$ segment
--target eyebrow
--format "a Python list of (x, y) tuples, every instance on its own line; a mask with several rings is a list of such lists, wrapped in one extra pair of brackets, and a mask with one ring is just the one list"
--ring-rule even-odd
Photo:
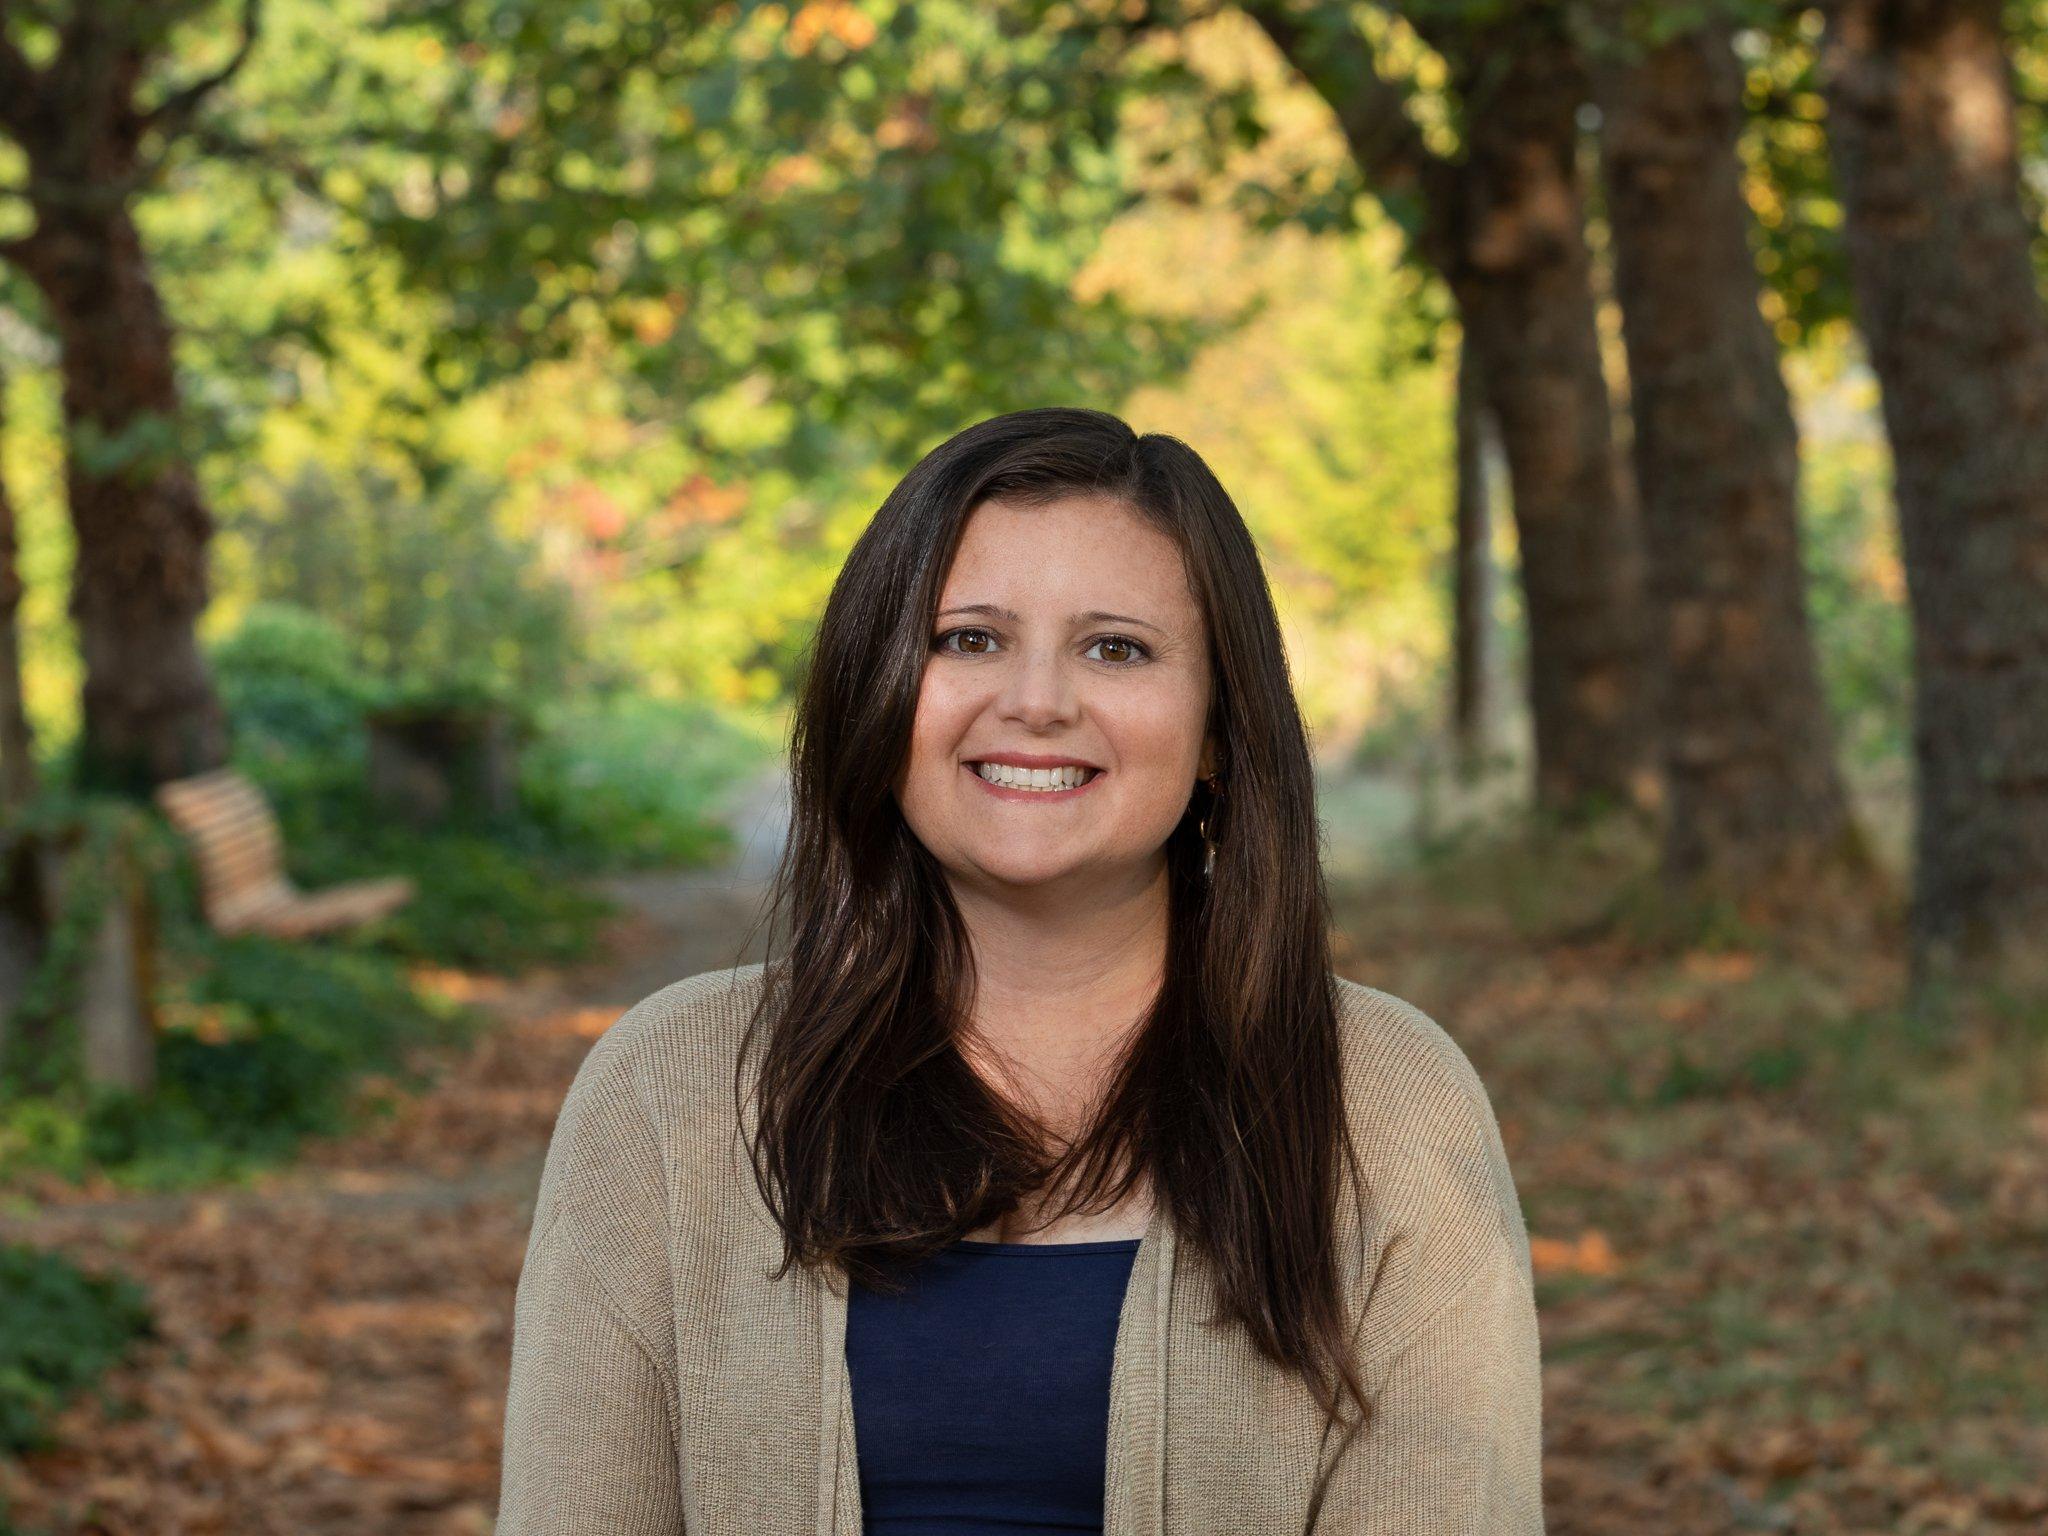
[[(1072, 624), (1095, 623), (1119, 623), (1149, 629), (1163, 635), (1168, 633), (1163, 627), (1141, 618), (1099, 610), (1091, 610), (1071, 615), (1068, 622)], [(973, 604), (954, 607), (942, 611), (937, 617), (961, 614), (973, 614), (997, 618), (1013, 623), (1022, 623), (1020, 616), (1013, 611), (991, 604)]]

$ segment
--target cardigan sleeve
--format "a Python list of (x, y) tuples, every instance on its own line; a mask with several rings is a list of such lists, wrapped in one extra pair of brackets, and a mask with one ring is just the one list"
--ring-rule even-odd
[(1541, 1359), (1529, 1240), (1514, 1177), (1486, 1087), (1457, 1043), (1423, 1012), (1389, 994), (1353, 989), (1360, 1019), (1379, 1026), (1358, 1036), (1361, 1128), (1387, 1243), (1379, 1250), (1355, 1325), (1353, 1357), (1372, 1408), (1363, 1426), (1338, 1443), (1312, 1529), (1323, 1536), (1543, 1536)]
[(1313, 1531), (1326, 1536), (1543, 1536), (1540, 1361), (1537, 1321), (1530, 1281), (1511, 1245), (1493, 1243), (1456, 1293), (1412, 1333), (1391, 1358), (1368, 1367), (1367, 1384), (1373, 1407), (1366, 1423), (1339, 1454)]
[(560, 1110), (544, 1164), (529, 1242), (515, 1297), (510, 1374), (506, 1399), (497, 1536), (679, 1536), (683, 1534), (672, 1277), (669, 1261), (666, 1183), (659, 1147), (637, 1093), (630, 1062), (630, 1033), (616, 1024), (585, 1058)]

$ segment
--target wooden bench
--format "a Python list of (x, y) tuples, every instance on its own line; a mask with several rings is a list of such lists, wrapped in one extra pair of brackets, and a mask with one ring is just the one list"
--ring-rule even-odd
[(297, 938), (368, 922), (396, 910), (416, 894), (413, 880), (403, 876), (354, 881), (310, 892), (294, 889), (284, 871), (281, 839), (275, 816), (260, 790), (237, 770), (223, 768), (159, 785), (154, 800), (193, 847), (200, 878), (202, 906), (209, 923), (222, 935), (255, 931), (282, 938)]

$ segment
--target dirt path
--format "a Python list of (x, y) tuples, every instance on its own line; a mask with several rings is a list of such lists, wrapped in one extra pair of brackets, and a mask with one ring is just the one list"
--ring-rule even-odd
[(18, 1530), (59, 1536), (488, 1533), (495, 1503), (511, 1306), (542, 1159), (563, 1092), (589, 1045), (626, 1007), (671, 980), (760, 954), (740, 946), (765, 894), (786, 819), (777, 779), (746, 785), (725, 811), (741, 848), (725, 870), (634, 874), (600, 882), (626, 906), (601, 959), (570, 969), (535, 973), (510, 983), (443, 972), (428, 981), (489, 1008), (500, 1022), (399, 1115), (356, 1136), (312, 1145), (301, 1160), (248, 1188), (192, 1195), (61, 1200), (27, 1217), (0, 1218), (0, 1235), (55, 1248), (90, 1268), (118, 1268), (146, 1283), (162, 1334), (107, 1383), (111, 1414), (91, 1397), (74, 1406), (56, 1428), (60, 1449), (0, 1469), (0, 1495)]

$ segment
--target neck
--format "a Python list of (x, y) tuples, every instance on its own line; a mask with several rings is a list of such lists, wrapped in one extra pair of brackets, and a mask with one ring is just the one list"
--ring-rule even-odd
[(983, 889), (956, 890), (955, 895), (973, 947), (977, 980), (963, 1052), (999, 1091), (1031, 1108), (1057, 1127), (1072, 1129), (1086, 1116), (1131, 1033), (1156, 996), (1164, 970), (1168, 927), (1166, 869), (1162, 863), (1128, 885), (1053, 895), (1037, 889), (1023, 902)]

